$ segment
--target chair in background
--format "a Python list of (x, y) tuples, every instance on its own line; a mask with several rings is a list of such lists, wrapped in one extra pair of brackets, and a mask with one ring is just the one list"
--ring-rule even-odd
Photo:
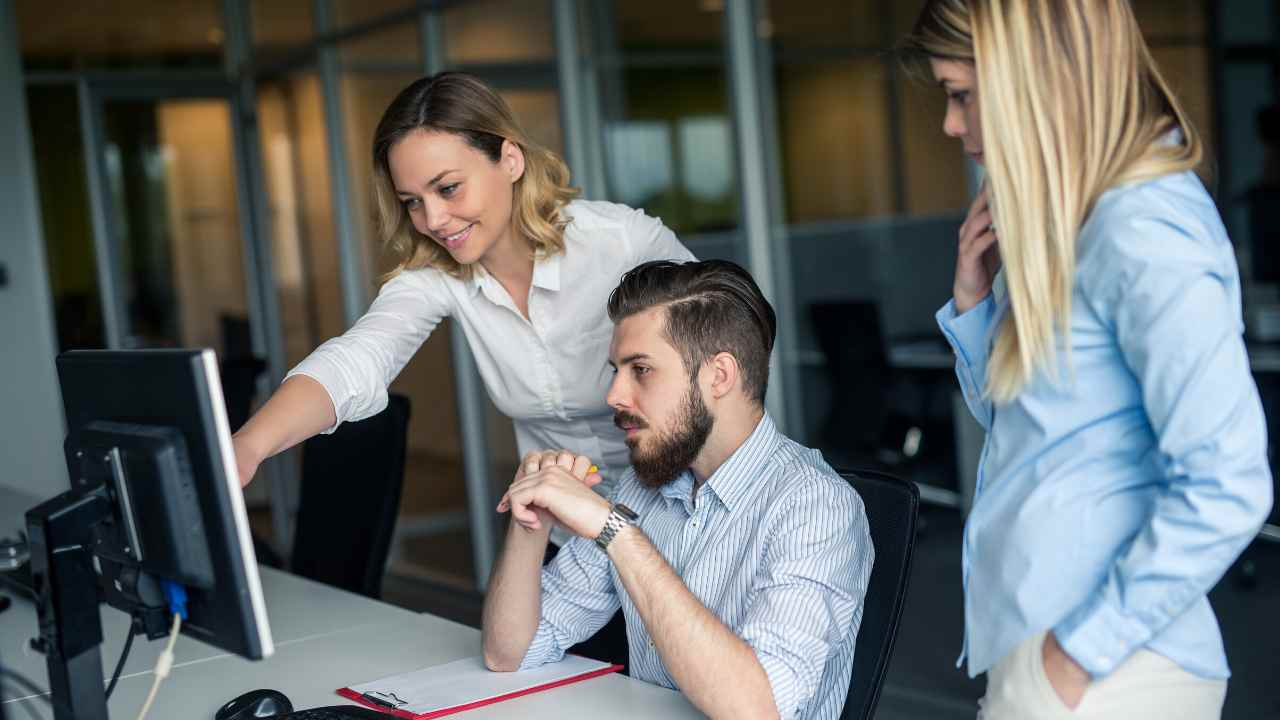
[(405, 470), (410, 403), (406, 396), (391, 394), (385, 411), (361, 421), (344, 423), (331, 435), (318, 435), (306, 441), (303, 450), (302, 486), (290, 570), (296, 574), (376, 599), (380, 598), (382, 580), (398, 513)]
[(267, 367), (265, 360), (253, 354), (249, 319), (242, 316), (224, 314), (219, 317), (223, 346), (219, 360), (221, 381), (227, 411), (229, 427), (233, 432), (239, 429), (249, 418), (258, 380)]
[(811, 304), (810, 313), (816, 340), (825, 358), (833, 403), (821, 429), (822, 449), (829, 462), (834, 464), (895, 470), (911, 461), (919, 448), (922, 436), (921, 422), (915, 422), (892, 410), (897, 383), (888, 355), (877, 304), (871, 301), (834, 301)]
[(809, 308), (815, 339), (823, 354), (831, 404), (816, 443), (832, 466), (863, 467), (910, 477), (923, 484), (927, 499), (954, 507), (955, 501), (950, 499), (958, 487), (950, 403), (938, 401), (950, 393), (938, 393), (955, 385), (952, 371), (901, 370), (892, 365), (877, 303), (870, 300), (814, 302)]
[(903, 609), (916, 535), (916, 526), (920, 499), (916, 485), (888, 474), (871, 470), (839, 471), (862, 497), (869, 524), (869, 530), (875, 557), (864, 602), (864, 611), (856, 642), (852, 674), (845, 704), (841, 716), (842, 720), (861, 720), (873, 717), (894, 647)]

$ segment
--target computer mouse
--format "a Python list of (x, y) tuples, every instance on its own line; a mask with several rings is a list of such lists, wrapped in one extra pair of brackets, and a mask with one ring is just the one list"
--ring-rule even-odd
[(289, 699), (281, 692), (269, 689), (255, 689), (237, 697), (226, 704), (215, 713), (214, 720), (254, 720), (262, 718), (270, 718), (292, 712), (293, 707)]

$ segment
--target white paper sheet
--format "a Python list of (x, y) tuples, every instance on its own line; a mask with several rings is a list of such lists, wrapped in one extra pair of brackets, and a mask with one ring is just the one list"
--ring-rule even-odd
[(488, 670), (479, 656), (405, 673), (350, 687), (356, 693), (367, 694), (392, 703), (397, 709), (420, 715), (483, 701), (565, 680), (608, 668), (610, 664), (567, 654), (562, 661), (523, 671), (502, 673)]

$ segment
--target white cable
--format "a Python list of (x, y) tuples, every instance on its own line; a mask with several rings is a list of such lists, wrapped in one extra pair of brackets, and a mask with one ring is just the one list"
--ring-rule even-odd
[(157, 695), (160, 684), (170, 673), (174, 660), (173, 649), (177, 639), (181, 625), (181, 616), (175, 612), (174, 621), (165, 650), (161, 653), (154, 671), (155, 679), (144, 704), (136, 720), (144, 720)]

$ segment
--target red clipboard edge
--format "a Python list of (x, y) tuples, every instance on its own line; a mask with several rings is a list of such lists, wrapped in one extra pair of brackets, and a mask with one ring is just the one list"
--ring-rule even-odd
[(392, 709), (377, 705), (368, 701), (358, 693), (348, 688), (341, 688), (336, 691), (339, 695), (367, 707), (391, 716), (412, 720), (429, 720), (501, 702), (534, 693), (613, 673), (622, 670), (624, 666), (616, 664), (574, 676), (474, 702), (417, 715), (404, 710)]

